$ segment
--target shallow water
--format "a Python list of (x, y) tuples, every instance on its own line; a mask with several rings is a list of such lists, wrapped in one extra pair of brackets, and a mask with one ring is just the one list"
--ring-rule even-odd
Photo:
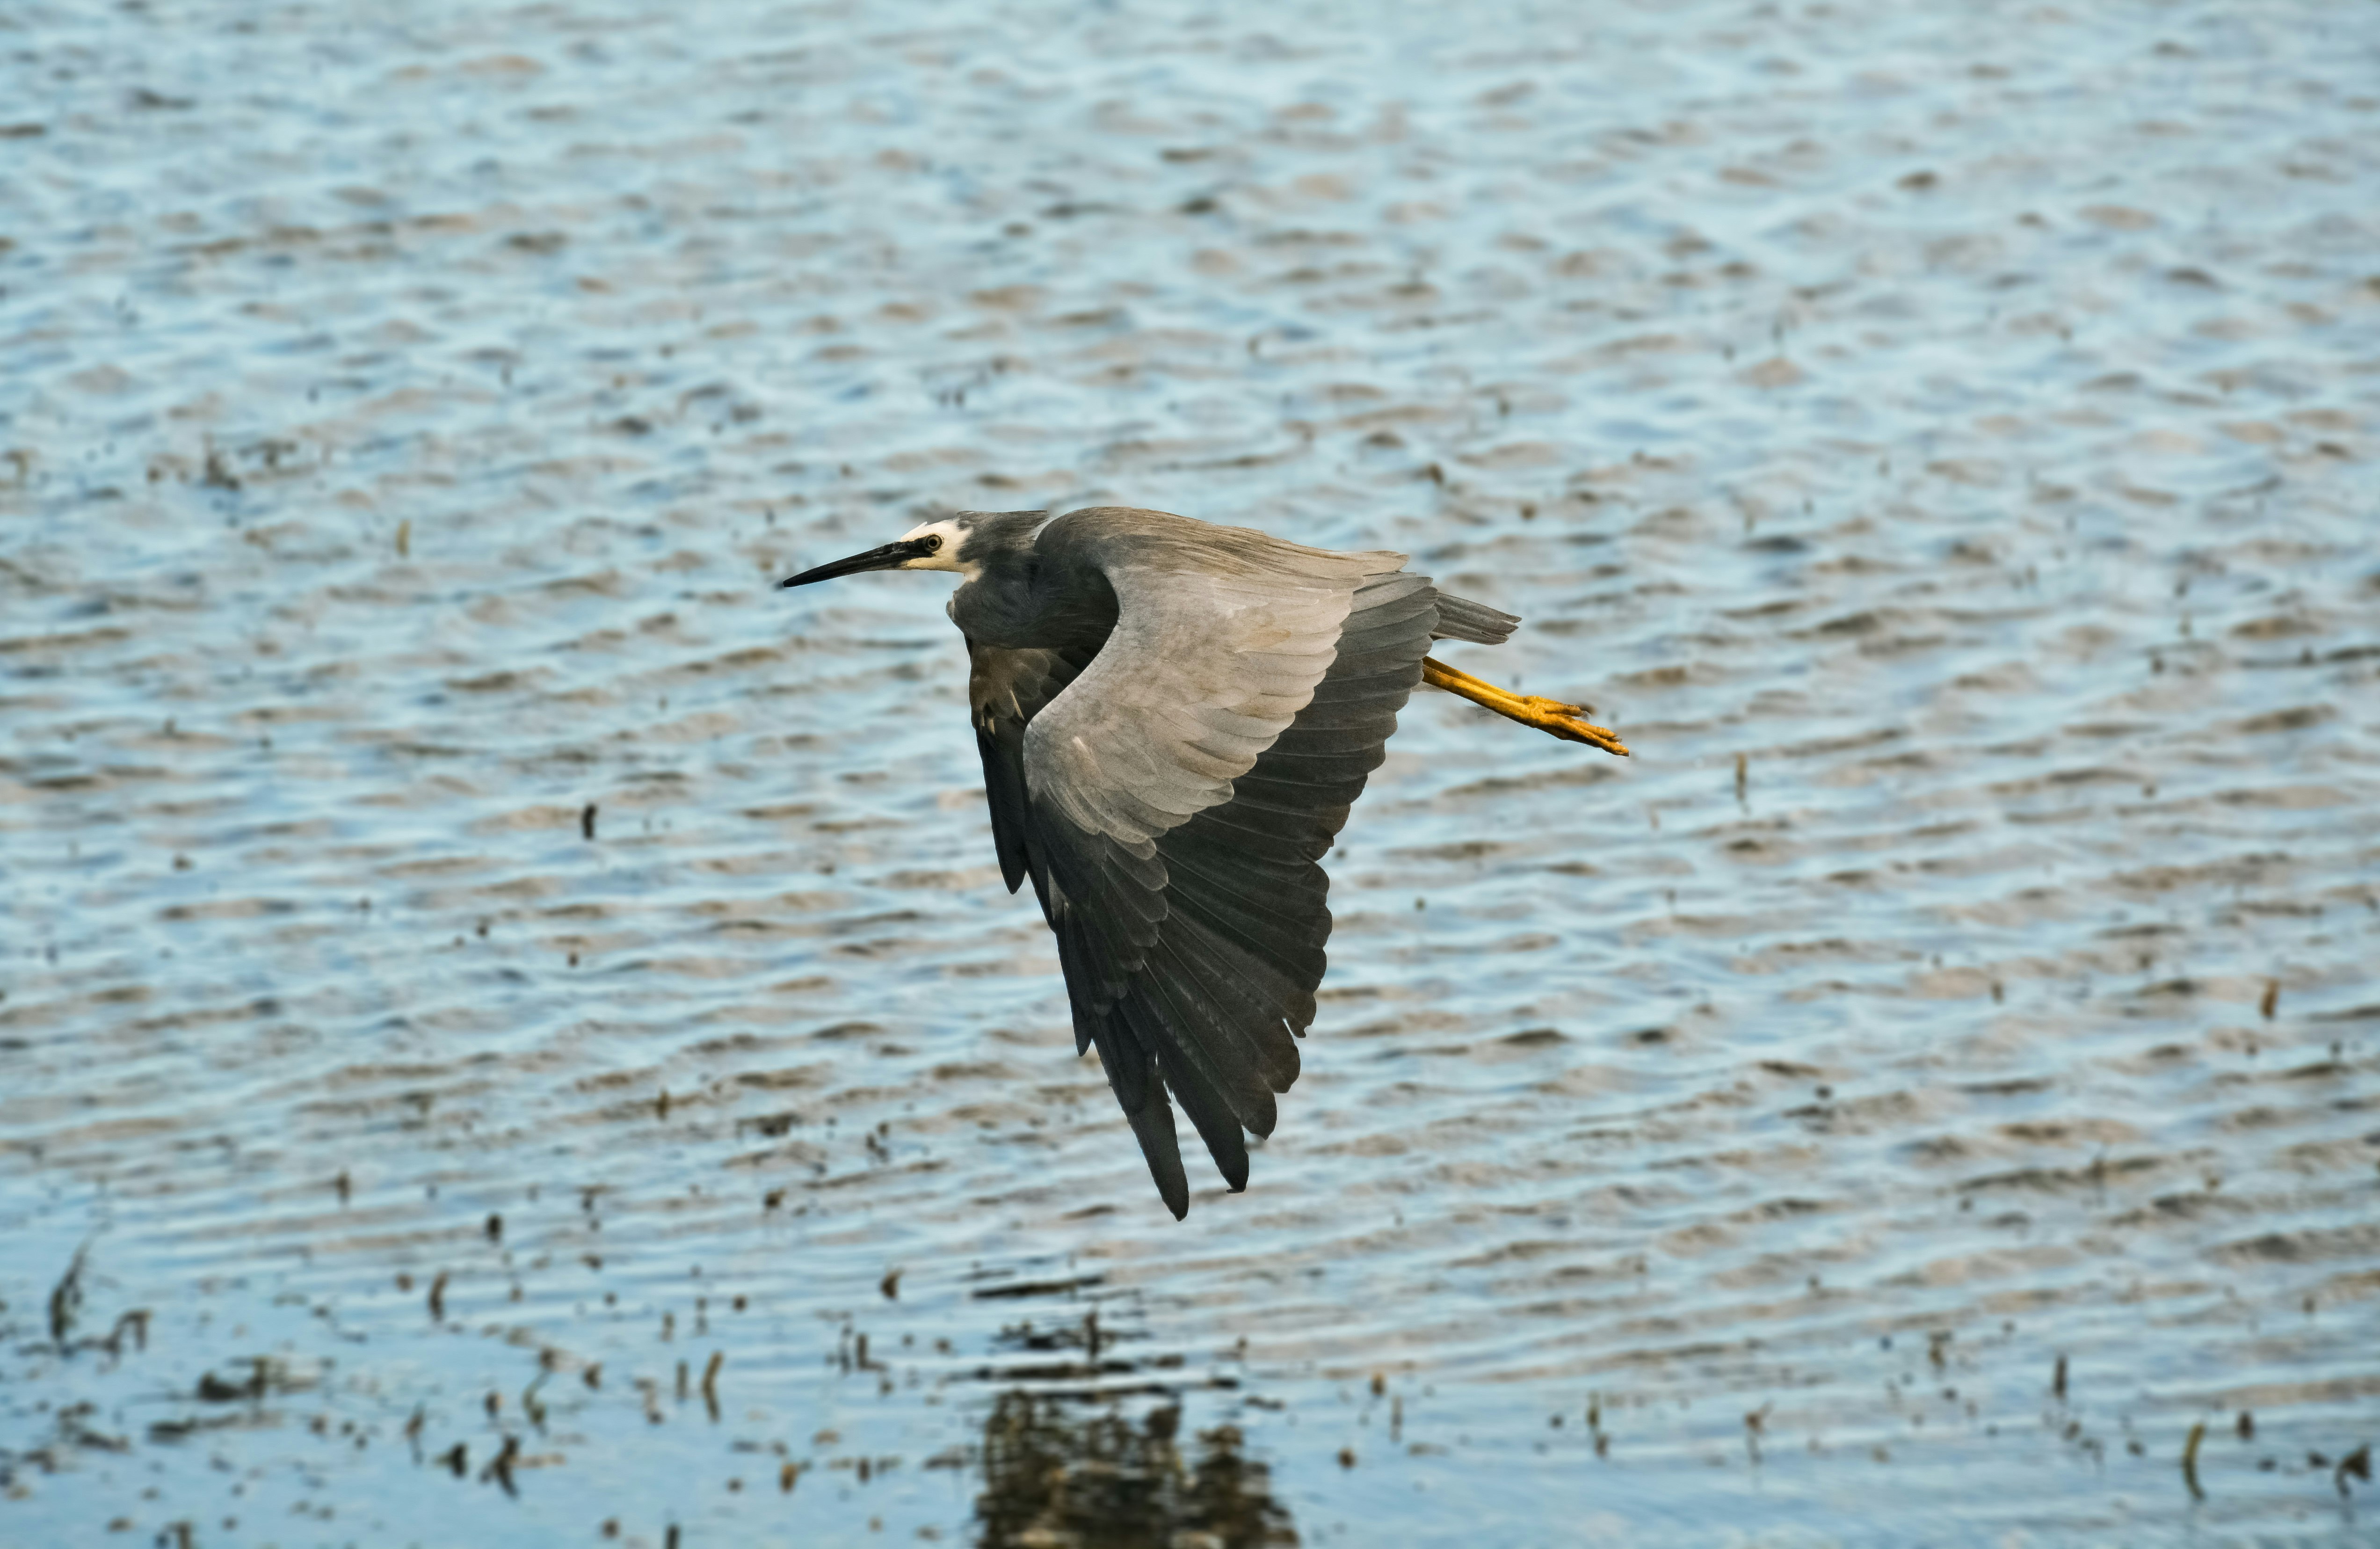
[[(1104, 7), (531, 9), (20, 6), (0, 27), (0, 1543), (2366, 1543), (2374, 1486), (2344, 1465), (2380, 1435), (2380, 19), (2367, 6), (1767, 7), (1691, 4), (1580, 12), (1220, 5), (1174, 20)], [(940, 578), (868, 577), (787, 595), (769, 583), (946, 508), (1147, 504), (1337, 546), (1381, 546), (1530, 622), (1508, 648), (1446, 653), (1496, 681), (1590, 701), (1636, 751), (1622, 764), (1429, 695), (1415, 701), (1334, 862), (1334, 963), (1298, 1083), (1244, 1194), (1165, 1215), (1093, 1062), (1074, 1058), (1056, 960), (1032, 906), (1000, 888)]]

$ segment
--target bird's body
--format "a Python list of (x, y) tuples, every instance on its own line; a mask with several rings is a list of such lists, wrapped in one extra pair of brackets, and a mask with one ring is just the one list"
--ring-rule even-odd
[(920, 527), (892, 545), (792, 578), (787, 586), (875, 567), (948, 569), (964, 576), (948, 606), (970, 653), (970, 697), (1000, 865), (1012, 892), (1029, 877), (1060, 949), (1079, 1052), (1095, 1046), (1167, 1206), (1183, 1216), (1189, 1194), (1168, 1093), (1184, 1108), (1232, 1191), (1247, 1184), (1245, 1133), (1267, 1136), (1300, 1066), (1297, 1042), (1313, 1018), (1330, 921), (1321, 865), (1410, 694), (1426, 677), (1529, 724), (1624, 752), (1601, 728), (1554, 726), (1579, 707), (1514, 698), (1425, 660), (1434, 638), (1500, 643), (1519, 620), (1441, 592), (1392, 552), (1335, 553), (1159, 512), (1099, 506), (1072, 512), (964, 513)]

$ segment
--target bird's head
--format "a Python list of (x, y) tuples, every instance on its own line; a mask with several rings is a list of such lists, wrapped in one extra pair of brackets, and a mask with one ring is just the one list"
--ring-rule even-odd
[(1036, 511), (994, 513), (963, 512), (923, 523), (889, 544), (806, 570), (779, 583), (783, 589), (867, 571), (894, 569), (951, 571), (973, 580), (988, 559), (1019, 546), (1029, 546), (1032, 535), (1046, 519), (1046, 512)]

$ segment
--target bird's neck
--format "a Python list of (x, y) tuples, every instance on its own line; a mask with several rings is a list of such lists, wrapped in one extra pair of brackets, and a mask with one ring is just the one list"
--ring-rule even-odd
[(1004, 649), (1096, 648), (1114, 627), (1118, 612), (1115, 595), (1103, 576), (1081, 567), (1041, 565), (1028, 553), (991, 558), (953, 593), (949, 609), (952, 619), (972, 641)]

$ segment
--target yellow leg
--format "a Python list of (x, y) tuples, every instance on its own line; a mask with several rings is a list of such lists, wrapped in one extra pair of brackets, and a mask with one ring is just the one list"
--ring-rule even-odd
[(1516, 695), (1439, 663), (1432, 657), (1423, 659), (1424, 682), (1457, 695), (1495, 713), (1564, 739), (1584, 743), (1620, 756), (1628, 756), (1629, 750), (1611, 730), (1584, 721), (1585, 707), (1540, 697)]

